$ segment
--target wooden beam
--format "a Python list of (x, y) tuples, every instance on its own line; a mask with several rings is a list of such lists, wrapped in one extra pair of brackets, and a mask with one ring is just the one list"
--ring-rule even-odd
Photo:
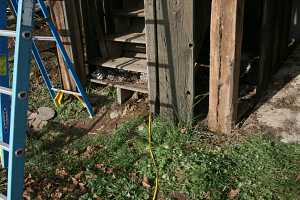
[[(209, 18), (205, 17), (201, 18), (202, 14), (195, 15), (195, 12), (206, 13), (210, 13), (210, 0), (202, 0), (201, 3), (194, 3), (199, 0), (186, 0), (182, 1), (168, 0), (145, 0), (146, 32), (149, 82), (149, 96), (151, 111), (168, 120), (189, 122), (193, 119), (194, 97), (194, 68), (197, 54), (196, 49), (200, 50), (209, 22)], [(201, 20), (199, 24), (197, 20)], [(197, 29), (194, 28), (197, 24)]]
[[(48, 0), (50, 10), (52, 19), (58, 29), (67, 52), (74, 64), (75, 69), (83, 84), (87, 81), (84, 55), (84, 49), (83, 45), (80, 18), (81, 16), (79, 6), (79, 1), (69, 0)], [(76, 90), (75, 84), (69, 74), (62, 57), (58, 50), (58, 56), (59, 64), (61, 71), (62, 80), (64, 89), (69, 90)]]
[[(146, 0), (145, 2), (147, 38), (147, 47), (149, 74), (150, 92), (150, 102), (152, 105), (159, 104), (159, 112), (163, 118), (170, 120), (181, 120), (186, 121), (191, 120), (193, 113), (193, 102), (194, 86), (193, 79), (194, 73), (193, 42), (193, 0), (177, 1), (177, 4), (173, 1), (156, 0), (156, 11), (153, 4), (154, 0)], [(156, 22), (155, 20), (154, 14), (156, 14)], [(157, 30), (155, 27), (157, 21)]]
[(211, 57), (210, 80), (210, 95), (209, 106), (208, 123), (209, 129), (213, 131), (227, 134), (231, 132), (236, 122), (237, 115), (238, 95), (239, 86), (240, 64), (242, 41), (243, 36), (244, 8), (244, 0), (213, 0), (212, 4), (211, 27)]

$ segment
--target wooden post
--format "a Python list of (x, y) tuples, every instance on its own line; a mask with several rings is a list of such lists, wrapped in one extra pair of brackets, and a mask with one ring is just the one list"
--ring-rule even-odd
[[(146, 27), (147, 45), (147, 52), (149, 79), (149, 96), (151, 111), (166, 119), (171, 120), (189, 122), (193, 119), (194, 89), (194, 69), (196, 58), (195, 54), (199, 52), (194, 49), (200, 49), (204, 38), (206, 29), (209, 23), (209, 17), (195, 18), (195, 16), (202, 16), (206, 14), (200, 14), (194, 15), (195, 12), (206, 13), (210, 13), (210, 0), (201, 0), (201, 3), (195, 3), (196, 0), (183, 0), (179, 1), (171, 0), (145, 0)], [(199, 25), (195, 30), (195, 24)], [(201, 24), (196, 20), (200, 20)], [(196, 8), (195, 5), (200, 6)]]
[[(68, 53), (68, 54), (73, 61), (75, 69), (83, 84), (86, 82), (86, 73), (84, 57), (84, 50), (81, 31), (80, 20), (79, 2), (72, 0), (48, 0), (50, 10), (52, 19), (54, 22), (61, 36), (61, 38)], [(61, 71), (63, 85), (64, 89), (69, 90), (76, 90), (75, 84), (68, 72), (65, 65), (62, 57), (58, 50), (58, 58)]]
[(212, 6), (211, 25), (211, 56), (210, 79), (210, 95), (209, 106), (208, 123), (209, 129), (213, 131), (227, 134), (231, 132), (237, 117), (238, 94), (239, 86), (240, 63), (243, 32), (244, 12), (244, 0), (213, 0)]

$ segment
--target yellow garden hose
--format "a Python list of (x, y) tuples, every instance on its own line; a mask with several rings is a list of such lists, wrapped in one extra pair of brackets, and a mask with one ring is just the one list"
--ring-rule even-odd
[(149, 114), (148, 131), (148, 139), (149, 147), (148, 145), (149, 151), (149, 153), (152, 161), (155, 168), (156, 177), (155, 180), (155, 186), (153, 195), (152, 200), (156, 200), (157, 196), (159, 181), (159, 172), (157, 164), (152, 150), (152, 119), (151, 114)]

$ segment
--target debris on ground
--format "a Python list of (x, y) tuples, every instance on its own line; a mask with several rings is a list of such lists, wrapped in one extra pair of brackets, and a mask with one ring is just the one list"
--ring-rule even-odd
[(119, 117), (120, 116), (120, 112), (118, 111), (112, 111), (110, 114), (110, 119), (115, 119)]
[(38, 109), (38, 113), (34, 112), (30, 112), (29, 110), (27, 115), (28, 117), (28, 127), (30, 128), (34, 131), (38, 131), (42, 130), (45, 126), (47, 126), (49, 120), (53, 119), (55, 116), (55, 112), (52, 108), (46, 107), (41, 107)]

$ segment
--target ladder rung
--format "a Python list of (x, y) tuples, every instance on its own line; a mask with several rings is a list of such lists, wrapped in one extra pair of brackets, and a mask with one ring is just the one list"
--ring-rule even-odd
[(5, 195), (1, 194), (0, 195), (0, 200), (7, 200), (7, 197)]
[(9, 144), (5, 143), (0, 141), (0, 148), (8, 152), (9, 150)]
[(58, 92), (60, 91), (66, 94), (77, 95), (78, 96), (82, 96), (80, 93), (71, 91), (65, 90), (60, 89), (52, 88), (53, 91)]
[(5, 37), (16, 37), (16, 31), (2, 30), (0, 30), (0, 36)]
[(0, 93), (3, 94), (10, 95), (11, 97), (12, 93), (12, 90), (9, 88), (1, 87), (0, 85)]
[(56, 41), (54, 37), (48, 36), (33, 36), (33, 40), (42, 41), (50, 41), (55, 42)]
[[(2, 30), (0, 30), (0, 36), (5, 37), (16, 37), (16, 31)], [(54, 37), (48, 36), (33, 36), (32, 40), (33, 38), (33, 40), (42, 41), (51, 41), (55, 42), (55, 41)]]

